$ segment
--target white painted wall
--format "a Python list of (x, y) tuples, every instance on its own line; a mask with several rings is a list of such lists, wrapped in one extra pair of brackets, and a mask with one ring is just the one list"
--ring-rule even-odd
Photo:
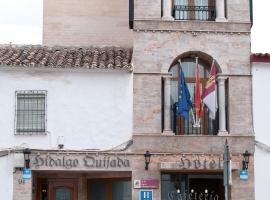
[[(270, 106), (270, 63), (253, 63), (252, 67), (253, 83), (253, 109), (254, 123), (255, 139), (269, 146), (270, 146), (269, 120)], [(264, 150), (257, 146), (256, 145), (255, 152), (255, 196), (257, 200), (269, 199), (269, 185), (268, 183), (270, 178), (270, 174), (268, 172), (270, 164), (270, 153)]]
[[(13, 194), (13, 168), (9, 166), (13, 166), (13, 158), (12, 154), (8, 156), (6, 156), (0, 157), (0, 199), (7, 200), (12, 200)], [(1, 141), (3, 137), (1, 135)]]
[[(132, 79), (132, 74), (124, 72), (95, 72), (87, 70), (74, 70), (58, 69), (60, 70), (44, 69), (8, 68), (6, 69), (0, 68), (0, 106), (1, 110), (0, 115), (0, 132), (1, 134), (0, 147), (10, 147), (17, 146), (33, 148), (50, 149), (57, 149), (57, 140), (59, 136), (64, 136), (64, 141), (65, 149), (109, 149), (131, 139), (132, 133), (132, 96), (133, 92)], [(29, 136), (21, 135), (14, 135), (15, 101), (15, 90), (47, 90), (47, 125), (48, 135), (33, 135)]]

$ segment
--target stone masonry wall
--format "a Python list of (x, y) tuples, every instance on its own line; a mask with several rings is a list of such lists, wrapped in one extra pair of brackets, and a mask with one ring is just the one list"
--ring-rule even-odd
[[(168, 163), (173, 162), (180, 162), (180, 156), (176, 155), (164, 155), (154, 155), (151, 157), (151, 161), (149, 165), (149, 169), (147, 170), (144, 169), (144, 157), (140, 155), (141, 156), (134, 156), (133, 159), (132, 182), (135, 180), (150, 179), (156, 179), (161, 180), (161, 172), (175, 172), (184, 174), (193, 173), (201, 174), (206, 173), (217, 173), (222, 175), (223, 168), (216, 170), (208, 170), (196, 169), (191, 171), (187, 169), (177, 170), (165, 170), (160, 168), (160, 163), (163, 162)], [(238, 155), (232, 155), (232, 167), (233, 165), (232, 176), (231, 199), (234, 200), (254, 200), (254, 177), (253, 158), (250, 158), (249, 169), (249, 179), (245, 181), (239, 179), (239, 174), (242, 167), (242, 155), (240, 154)], [(153, 189), (154, 199), (159, 200), (166, 200), (161, 198), (161, 186), (157, 189)], [(132, 194), (132, 199), (139, 199), (139, 189), (134, 189), (133, 187)], [(199, 156), (200, 161), (201, 160), (207, 159), (207, 156), (201, 155), (203, 156)], [(186, 159), (191, 157), (198, 158), (194, 155), (186, 155)], [(223, 166), (222, 161), (221, 159), (221, 166)], [(222, 153), (219, 157), (222, 158)]]
[(133, 122), (134, 120), (133, 127), (133, 132), (135, 133), (156, 134), (161, 133), (161, 75), (155, 75), (139, 74), (134, 76), (134, 85), (136, 85), (134, 88), (134, 104), (133, 111), (134, 115)]
[(227, 0), (227, 15), (228, 21), (243, 22), (250, 22), (250, 3), (249, 5), (250, 0)]
[(110, 46), (115, 45), (132, 47), (132, 30), (129, 30), (128, 21), (128, 0), (50, 0), (44, 0), (43, 44), (46, 45), (87, 46), (91, 46), (95, 45), (99, 46), (104, 45)]
[(150, 0), (152, 1), (146, 0), (135, 0), (134, 3), (135, 8), (134, 17), (136, 19), (160, 19), (161, 17), (161, 0)]
[[(222, 74), (229, 75), (229, 116), (229, 132), (236, 135), (253, 134), (251, 109), (251, 91), (250, 70), (250, 63), (249, 59), (250, 51), (250, 35), (245, 33), (221, 33), (223, 32), (197, 33), (195, 34), (191, 33), (162, 31), (140, 31), (134, 33), (134, 51), (133, 55), (134, 71), (134, 133), (145, 133), (161, 131), (161, 112), (159, 112), (161, 108), (161, 77), (156, 75), (142, 75), (139, 73), (167, 73), (174, 60), (180, 55), (186, 52), (195, 51), (199, 51), (205, 53), (214, 58), (221, 68)], [(142, 102), (141, 98), (149, 97), (146, 102)]]
[(229, 80), (229, 85), (228, 83), (229, 89), (229, 98), (228, 96), (229, 102), (229, 110), (228, 115), (229, 113), (229, 130), (230, 134), (235, 135), (239, 135), (254, 134), (253, 128), (252, 111), (252, 92), (251, 85), (252, 83), (251, 76), (230, 76), (228, 82)]

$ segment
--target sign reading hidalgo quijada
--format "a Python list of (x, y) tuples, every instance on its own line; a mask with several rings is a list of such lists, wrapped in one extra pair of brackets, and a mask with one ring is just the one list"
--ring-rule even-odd
[(112, 169), (122, 170), (120, 169), (126, 170), (130, 168), (130, 160), (123, 156), (107, 155), (98, 155), (100, 156), (92, 155), (78, 155), (74, 154), (70, 155), (59, 155), (53, 154), (49, 155), (43, 154), (45, 155), (36, 155), (31, 158), (31, 162), (32, 168), (39, 169), (83, 169), (87, 170), (92, 169), (102, 170), (107, 169), (114, 170)]

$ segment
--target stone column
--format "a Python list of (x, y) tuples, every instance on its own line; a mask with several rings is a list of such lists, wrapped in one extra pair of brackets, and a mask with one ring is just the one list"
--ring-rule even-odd
[(228, 133), (226, 129), (226, 118), (225, 101), (225, 80), (228, 78), (224, 76), (219, 76), (218, 79), (218, 98), (219, 116), (219, 130), (218, 135), (228, 135)]
[(163, 134), (166, 134), (173, 135), (173, 133), (171, 129), (171, 106), (170, 97), (170, 93), (171, 85), (170, 87), (171, 76), (163, 76), (164, 82), (164, 127)]
[(170, 0), (163, 0), (163, 15), (162, 19), (165, 20), (174, 20), (174, 18), (172, 16), (172, 1)]
[(216, 21), (223, 22), (227, 21), (227, 19), (225, 17), (225, 0), (216, 0)]

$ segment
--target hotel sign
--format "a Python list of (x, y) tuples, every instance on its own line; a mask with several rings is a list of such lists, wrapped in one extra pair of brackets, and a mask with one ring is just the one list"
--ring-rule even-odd
[(126, 170), (130, 168), (130, 160), (123, 156), (107, 155), (98, 155), (100, 156), (92, 155), (59, 155), (53, 154), (51, 155), (37, 155), (31, 158), (31, 167), (35, 169), (65, 169), (92, 170), (104, 170), (111, 169), (109, 170), (118, 169), (122, 169)]
[(161, 162), (160, 165), (160, 169), (163, 170), (219, 170), (223, 169), (223, 160), (221, 156), (211, 156), (191, 155), (187, 155), (183, 156), (183, 155), (175, 159), (175, 162)]
[(159, 187), (159, 180), (157, 179), (145, 179), (141, 180), (134, 180), (134, 189), (138, 189), (142, 188), (149, 189), (158, 189)]

